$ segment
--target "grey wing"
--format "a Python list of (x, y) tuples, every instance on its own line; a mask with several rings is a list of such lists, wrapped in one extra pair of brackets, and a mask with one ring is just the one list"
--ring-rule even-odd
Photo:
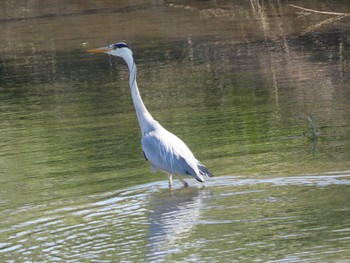
[[(169, 132), (165, 133), (152, 132), (145, 135), (142, 139), (142, 145), (143, 151), (146, 157), (151, 163), (153, 167), (163, 170), (169, 173), (184, 175), (190, 175), (196, 178), (198, 181), (203, 182), (204, 180), (203, 175), (208, 176), (205, 171), (207, 169), (202, 165), (199, 162), (193, 155), (189, 149), (179, 138)], [(206, 169), (204, 170), (199, 168), (203, 167)]]

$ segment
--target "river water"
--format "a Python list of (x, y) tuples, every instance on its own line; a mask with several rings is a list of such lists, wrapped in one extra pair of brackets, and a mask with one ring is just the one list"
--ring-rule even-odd
[[(350, 4), (345, 1), (201, 1), (97, 1), (19, 1), (5, 0), (0, 3), (0, 167), (0, 262), (350, 262), (350, 79), (349, 58), (350, 35), (349, 16), (306, 11), (289, 4), (318, 11), (343, 12), (350, 9)], [(127, 67), (122, 60), (103, 55), (88, 54), (86, 50), (118, 42), (126, 41), (133, 50), (138, 69), (138, 81), (141, 94), (147, 108), (164, 127), (178, 135), (215, 176), (203, 185), (188, 177), (190, 187), (185, 190), (177, 180), (173, 190), (168, 189), (166, 176), (161, 173), (151, 173), (149, 164), (144, 160), (140, 144), (140, 132), (130, 95)]]

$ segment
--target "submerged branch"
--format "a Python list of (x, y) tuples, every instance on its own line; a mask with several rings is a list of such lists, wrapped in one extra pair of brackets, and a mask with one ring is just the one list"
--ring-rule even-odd
[(318, 131), (317, 133), (316, 125), (315, 121), (312, 115), (308, 116), (304, 116), (300, 118), (306, 118), (309, 122), (309, 130), (308, 132), (304, 132), (303, 135), (310, 138), (315, 142), (316, 142), (317, 138), (319, 135)]
[(322, 14), (332, 15), (343, 16), (350, 16), (350, 13), (346, 13), (332, 12), (322, 11), (311, 9), (306, 8), (299, 6), (291, 4), (289, 4), (289, 6), (305, 11), (310, 12)]

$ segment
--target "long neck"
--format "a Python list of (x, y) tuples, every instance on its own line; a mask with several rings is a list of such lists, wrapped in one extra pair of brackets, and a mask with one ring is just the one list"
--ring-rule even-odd
[(153, 117), (150, 114), (146, 108), (143, 102), (137, 85), (136, 78), (136, 72), (137, 72), (135, 63), (132, 54), (128, 54), (124, 56), (123, 57), (129, 67), (130, 75), (129, 83), (130, 83), (131, 94), (136, 113), (142, 133), (146, 132), (150, 130), (154, 121)]

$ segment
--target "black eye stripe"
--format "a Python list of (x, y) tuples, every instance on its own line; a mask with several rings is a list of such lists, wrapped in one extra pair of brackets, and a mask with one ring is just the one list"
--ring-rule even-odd
[(123, 42), (119, 42), (117, 43), (112, 45), (114, 49), (121, 48), (125, 48), (123, 47), (129, 48), (127, 44)]

